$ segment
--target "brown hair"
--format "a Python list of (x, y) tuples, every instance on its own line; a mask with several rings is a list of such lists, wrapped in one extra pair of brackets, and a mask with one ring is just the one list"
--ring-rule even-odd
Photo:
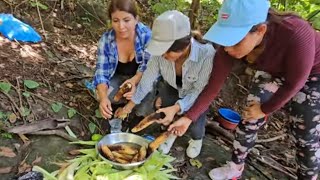
[(282, 24), (284, 19), (290, 17), (300, 17), (300, 16), (293, 12), (281, 12), (276, 10), (272, 8), (269, 8), (269, 9), (266, 22), (261, 23), (254, 26), (253, 26), (249, 32), (255, 32), (257, 29), (259, 25), (263, 24), (274, 23), (278, 24)]
[(138, 15), (138, 8), (137, 4), (135, 0), (111, 0), (110, 5), (109, 3), (108, 15), (111, 20), (111, 14), (118, 10), (120, 11), (124, 11), (133, 15), (136, 19)]
[(167, 51), (168, 52), (179, 52), (184, 50), (191, 42), (191, 37), (192, 37), (199, 42), (203, 44), (205, 44), (208, 42), (204, 40), (202, 35), (201, 32), (197, 31), (192, 31), (189, 35), (182, 38), (174, 41), (174, 42), (171, 46)]

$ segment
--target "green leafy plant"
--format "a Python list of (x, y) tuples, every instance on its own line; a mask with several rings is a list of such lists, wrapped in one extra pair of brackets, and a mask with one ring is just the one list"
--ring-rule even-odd
[(24, 80), (24, 84), (27, 88), (31, 89), (35, 89), (35, 88), (39, 87), (39, 83), (35, 81), (31, 80)]
[(198, 24), (202, 33), (206, 32), (214, 23), (216, 21), (218, 13), (218, 11), (221, 5), (220, 4), (218, 1), (206, 0), (201, 0), (201, 5), (199, 11), (199, 13), (197, 18)]
[(73, 108), (68, 109), (68, 113), (67, 111), (68, 114), (69, 119), (70, 118), (74, 117), (77, 113), (77, 111)]
[(4, 115), (6, 114), (0, 111), (0, 119), (4, 119), (6, 115)]
[(9, 83), (4, 82), (0, 82), (0, 90), (6, 93), (10, 93), (9, 92), (11, 88), (11, 84)]
[(21, 94), (27, 98), (31, 96), (32, 95), (28, 92), (24, 92)]
[(37, 7), (37, 5), (40, 9), (45, 10), (49, 9), (48, 8), (48, 6), (40, 2), (40, 0), (36, 1), (34, 0), (30, 0), (29, 2), (32, 7)]
[(190, 6), (190, 1), (184, 0), (174, 0), (176, 1), (168, 0), (161, 0), (157, 1), (149, 0), (149, 4), (151, 7), (153, 13), (157, 16), (164, 12), (168, 10), (172, 10), (175, 9), (184, 13), (188, 13)]
[[(320, 1), (318, 0), (271, 0), (272, 6), (273, 7), (281, 11), (292, 11), (297, 13), (305, 19), (310, 21), (316, 29), (320, 29), (320, 14), (315, 15), (314, 13), (316, 13), (318, 9), (319, 11), (320, 9)], [(312, 17), (314, 18), (309, 18)]]
[(2, 134), (1, 132), (1, 137), (8, 139), (12, 139), (13, 137), (14, 136), (10, 133), (3, 132)]
[(99, 109), (96, 109), (95, 112), (95, 117), (99, 118), (103, 118), (101, 114)]
[(95, 131), (97, 127), (96, 124), (95, 124), (91, 122), (90, 122), (88, 126), (89, 126), (89, 130), (92, 135)]
[(60, 111), (62, 108), (63, 104), (59, 102), (57, 103), (55, 103), (51, 104), (51, 106), (52, 110), (56, 113)]
[(91, 136), (91, 140), (94, 141), (99, 141), (103, 136), (100, 134), (94, 134)]
[(25, 107), (21, 107), (20, 110), (22, 116), (25, 117), (29, 115), (30, 115), (31, 111), (31, 110)]

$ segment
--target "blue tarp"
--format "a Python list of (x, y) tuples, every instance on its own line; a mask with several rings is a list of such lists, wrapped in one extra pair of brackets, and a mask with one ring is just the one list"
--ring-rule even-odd
[(36, 43), (40, 41), (41, 41), (41, 36), (29, 25), (24, 23), (18, 19), (16, 19), (13, 15), (9, 14), (5, 14), (1, 13), (0, 16), (0, 33), (4, 36), (10, 40), (14, 40), (15, 39), (18, 41), (27, 42), (31, 42)]

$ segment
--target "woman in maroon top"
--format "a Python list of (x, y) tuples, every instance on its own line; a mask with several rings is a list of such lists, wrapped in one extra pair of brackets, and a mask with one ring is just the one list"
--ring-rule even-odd
[(296, 141), (296, 154), (298, 166), (298, 179), (316, 179), (318, 175), (320, 166), (320, 45), (320, 33), (315, 31), (308, 23), (297, 16), (292, 14), (280, 14), (271, 9), (269, 1), (265, 0), (224, 0), (218, 16), (218, 20), (205, 35), (206, 39), (221, 45), (216, 54), (211, 77), (208, 84), (187, 114), (171, 125), (168, 130), (177, 135), (182, 136), (190, 124), (194, 121), (207, 109), (218, 93), (231, 70), (234, 62), (238, 60), (246, 61), (248, 65), (258, 70), (253, 80), (253, 85), (247, 99), (248, 105), (242, 113), (242, 121), (237, 128), (232, 159), (226, 166), (211, 170), (209, 176), (213, 179), (222, 180), (240, 177), (243, 171), (246, 156), (254, 145), (257, 136), (257, 132), (266, 122), (265, 117), (287, 104), (290, 116), (292, 132)]

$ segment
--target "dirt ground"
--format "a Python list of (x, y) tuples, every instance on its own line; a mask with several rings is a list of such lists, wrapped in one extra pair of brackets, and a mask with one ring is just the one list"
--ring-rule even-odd
[[(29, 170), (23, 160), (27, 157), (25, 153), (30, 151), (35, 146), (42, 147), (43, 143), (36, 145), (37, 139), (47, 137), (27, 136), (31, 144), (25, 145), (20, 136), (14, 135), (12, 139), (4, 130), (20, 125), (38, 122), (50, 118), (67, 118), (67, 108), (74, 108), (80, 113), (72, 119), (70, 127), (80, 139), (88, 139), (90, 135), (90, 122), (97, 125), (96, 133), (104, 134), (107, 128), (105, 122), (94, 116), (98, 105), (92, 95), (85, 87), (85, 81), (91, 81), (94, 71), (96, 57), (95, 54), (97, 49), (96, 44), (99, 37), (106, 28), (95, 21), (90, 21), (76, 18), (75, 12), (69, 6), (62, 10), (59, 3), (52, 2), (49, 9), (41, 13), (42, 24), (35, 8), (25, 3), (15, 4), (14, 8), (1, 0), (0, 5), (0, 12), (11, 13), (13, 10), (15, 16), (36, 28), (44, 37), (43, 41), (38, 44), (11, 42), (0, 35), (0, 82), (10, 82), (15, 88), (9, 92), (10, 98), (0, 92), (0, 111), (18, 113), (13, 105), (13, 101), (17, 104), (27, 107), (31, 110), (30, 115), (21, 119), (17, 118), (0, 122), (1, 137), (0, 146), (13, 148), (18, 155), (23, 146), (25, 151), (20, 157), (6, 163), (0, 163), (0, 174), (4, 174), (2, 170), (6, 167), (11, 167), (9, 175), (4, 179), (12, 178), (14, 174), (22, 173)], [(282, 111), (271, 117), (268, 124), (259, 135), (259, 139), (268, 141), (259, 143), (255, 147), (261, 157), (268, 157), (272, 159), (263, 163), (251, 154), (248, 162), (248, 167), (244, 179), (288, 179), (287, 174), (274, 171), (272, 167), (280, 169), (294, 175), (296, 167), (294, 160), (294, 148), (287, 134), (288, 130), (287, 119)], [(175, 165), (179, 170), (177, 174), (184, 179), (208, 179), (207, 173), (212, 168), (220, 165), (229, 159), (229, 154), (231, 146), (229, 139), (212, 132), (208, 129), (200, 162), (203, 162), (203, 167), (199, 170), (191, 166), (188, 160), (177, 155), (188, 141), (187, 135), (180, 139), (171, 153), (179, 158)], [(243, 67), (240, 63), (229, 78), (218, 98), (214, 101), (210, 110), (209, 119), (214, 120), (217, 116), (217, 108), (222, 107), (232, 108), (240, 112), (243, 106), (250, 80), (250, 76), (246, 74)], [(20, 95), (26, 88), (23, 84), (23, 80), (32, 80), (39, 83), (40, 87), (34, 90), (29, 90), (32, 94), (28, 100)], [(58, 113), (52, 112), (51, 103), (62, 102), (66, 106)], [(53, 168), (44, 162), (32, 162), (38, 159), (33, 154), (28, 164), (40, 164), (45, 167)], [(44, 154), (40, 156), (55, 156), (54, 150), (51, 155)], [(66, 152), (69, 147), (59, 145), (66, 148), (61, 151)], [(46, 31), (43, 32), (41, 23)], [(273, 137), (280, 137), (272, 140)]]

